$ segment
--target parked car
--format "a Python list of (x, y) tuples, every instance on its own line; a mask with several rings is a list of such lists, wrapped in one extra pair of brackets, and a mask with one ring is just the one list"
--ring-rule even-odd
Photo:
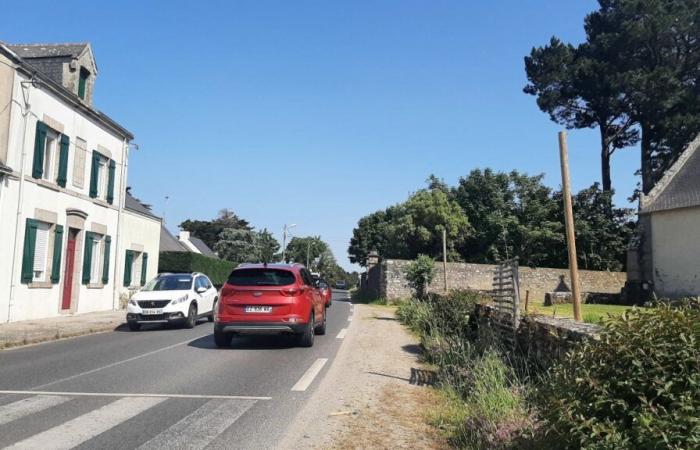
[(335, 285), (336, 289), (343, 289), (343, 290), (347, 288), (347, 285), (345, 280), (338, 280)]
[(320, 290), (321, 294), (324, 298), (325, 303), (326, 307), (330, 307), (332, 304), (332, 290), (330, 286), (326, 280), (322, 278), (319, 278), (316, 283), (318, 289)]
[(325, 301), (319, 289), (315, 288), (312, 276), (304, 266), (299, 264), (244, 264), (233, 270), (221, 291), (219, 304), (215, 315), (214, 338), (217, 346), (226, 347), (231, 345), (232, 336), (236, 334), (294, 334), (300, 346), (309, 347), (313, 346), (315, 334), (323, 335), (326, 331), (326, 312)]
[(133, 331), (139, 330), (141, 325), (153, 323), (168, 324), (176, 323), (181, 324), (188, 328), (194, 328), (198, 319), (206, 317), (212, 322), (217, 301), (217, 290), (206, 275), (199, 273), (164, 273), (149, 281), (139, 292), (135, 293), (129, 301), (127, 308), (127, 321), (129, 328)]

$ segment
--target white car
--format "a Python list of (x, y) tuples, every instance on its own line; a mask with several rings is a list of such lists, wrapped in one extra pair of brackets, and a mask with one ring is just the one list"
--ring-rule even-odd
[(207, 317), (212, 322), (218, 298), (217, 290), (206, 275), (199, 273), (166, 273), (159, 275), (148, 283), (130, 299), (127, 308), (127, 321), (129, 328), (133, 331), (139, 330), (142, 324), (150, 324), (157, 323), (162, 324), (179, 323), (188, 328), (193, 328), (199, 318)]

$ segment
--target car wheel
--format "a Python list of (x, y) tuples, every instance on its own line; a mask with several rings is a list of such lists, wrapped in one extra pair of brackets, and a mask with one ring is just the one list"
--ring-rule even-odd
[(315, 315), (312, 310), (310, 319), (303, 333), (299, 335), (298, 340), (298, 345), (302, 347), (312, 347), (314, 342), (314, 338), (315, 332), (314, 333), (315, 325)]
[(188, 315), (185, 323), (185, 327), (190, 329), (195, 327), (197, 320), (197, 307), (195, 304), (191, 304), (189, 308)]
[(232, 335), (228, 333), (225, 333), (221, 331), (215, 330), (214, 333), (214, 339), (216, 346), (220, 348), (227, 347), (231, 346)]
[(327, 314), (327, 310), (328, 309), (324, 308), (323, 317), (322, 323), (318, 325), (318, 326), (315, 330), (315, 334), (320, 335), (324, 335), (326, 334)]
[(139, 331), (142, 325), (136, 322), (128, 322), (128, 326), (131, 331)]
[(208, 321), (213, 323), (214, 319), (215, 311), (217, 307), (217, 300), (215, 300), (213, 304), (212, 311), (208, 317)]

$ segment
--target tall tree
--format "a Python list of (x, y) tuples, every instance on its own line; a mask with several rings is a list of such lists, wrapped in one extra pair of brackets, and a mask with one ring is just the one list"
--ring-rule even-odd
[(223, 209), (219, 211), (217, 218), (209, 221), (197, 220), (185, 220), (180, 224), (180, 228), (185, 231), (188, 231), (206, 243), (209, 247), (213, 249), (218, 241), (221, 234), (225, 229), (230, 229), (251, 230), (252, 228), (246, 220), (240, 218), (232, 211), (228, 209)]
[(257, 253), (259, 262), (269, 263), (275, 259), (275, 256), (280, 249), (280, 244), (266, 228), (257, 232), (255, 241), (257, 249)]
[(570, 44), (565, 44), (553, 36), (549, 44), (543, 47), (533, 48), (529, 56), (525, 57), (525, 68), (529, 84), (525, 86), (524, 92), (536, 96), (539, 108), (548, 114), (553, 121), (570, 129), (593, 128), (598, 127), (600, 135), (601, 178), (604, 191), (608, 192), (612, 190), (610, 163), (613, 153), (618, 149), (635, 144), (638, 139), (633, 120), (625, 109), (625, 104), (617, 93), (620, 80), (614, 67), (599, 54), (597, 46), (585, 44), (575, 47)]
[(285, 254), (287, 262), (293, 262), (307, 265), (307, 260), (310, 263), (316, 260), (322, 253), (328, 249), (328, 245), (318, 236), (297, 237), (295, 236), (290, 241), (287, 246)]
[(616, 85), (617, 97), (623, 102), (626, 113), (639, 125), (641, 132), (641, 159), (642, 191), (646, 194), (687, 144), (700, 130), (700, 88), (698, 83), (700, 74), (700, 3), (696, 0), (599, 0), (600, 9), (588, 15), (584, 21), (588, 45), (594, 48), (598, 58), (613, 67), (619, 81)]
[(220, 258), (236, 263), (254, 263), (259, 261), (259, 253), (257, 245), (257, 234), (251, 230), (243, 229), (227, 228), (220, 234), (219, 238), (214, 247)]

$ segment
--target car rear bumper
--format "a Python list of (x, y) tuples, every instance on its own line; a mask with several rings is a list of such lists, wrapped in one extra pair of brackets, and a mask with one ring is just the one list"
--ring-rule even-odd
[(186, 321), (186, 316), (181, 312), (164, 312), (163, 314), (155, 315), (145, 315), (137, 313), (127, 313), (127, 322), (132, 323), (146, 324), (153, 323), (180, 323)]
[(232, 322), (219, 322), (215, 323), (215, 332), (220, 333), (262, 334), (282, 334), (286, 333), (301, 334), (305, 329), (308, 324), (302, 323), (291, 323), (279, 321), (267, 321), (263, 322), (255, 321), (234, 321)]

